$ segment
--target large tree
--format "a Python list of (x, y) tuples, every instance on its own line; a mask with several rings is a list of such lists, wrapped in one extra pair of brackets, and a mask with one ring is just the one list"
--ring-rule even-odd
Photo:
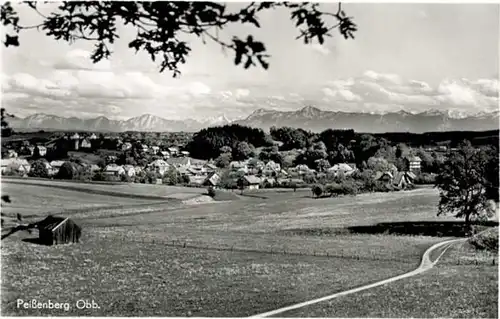
[(236, 10), (231, 10), (227, 4), (212, 2), (199, 2), (157, 1), (153, 2), (87, 1), (65, 1), (60, 3), (55, 11), (47, 15), (40, 12), (40, 3), (32, 1), (21, 2), (40, 15), (41, 19), (40, 24), (32, 26), (25, 25), (10, 2), (5, 2), (1, 8), (1, 22), (12, 29), (5, 34), (4, 45), (8, 47), (20, 45), (20, 33), (25, 30), (36, 28), (50, 37), (71, 43), (82, 40), (92, 42), (95, 46), (91, 58), (94, 63), (107, 58), (113, 53), (109, 47), (120, 37), (117, 30), (121, 24), (136, 31), (135, 38), (127, 44), (130, 49), (147, 52), (153, 62), (160, 60), (160, 72), (168, 69), (174, 77), (180, 75), (179, 66), (185, 63), (191, 50), (190, 43), (194, 38), (201, 38), (203, 42), (211, 41), (216, 43), (224, 49), (232, 52), (234, 56), (234, 64), (248, 68), (258, 64), (266, 70), (269, 65), (267, 59), (269, 55), (264, 44), (250, 35), (245, 38), (234, 37), (230, 40), (223, 39), (218, 32), (236, 24), (251, 25), (260, 29), (259, 16), (263, 12), (280, 8), (289, 12), (292, 21), (299, 30), (297, 39), (302, 39), (306, 44), (315, 41), (323, 45), (326, 37), (332, 36), (331, 30), (337, 29), (344, 38), (354, 38), (354, 33), (357, 29), (351, 18), (346, 15), (339, 3), (337, 12), (323, 12), (319, 3), (262, 2), (245, 4)]
[(478, 217), (483, 217), (487, 210), (487, 202), (488, 198), (487, 193), (489, 167), (496, 163), (498, 167), (498, 158), (494, 158), (484, 150), (473, 148), (469, 141), (465, 141), (460, 144), (458, 151), (451, 153), (440, 168), (440, 172), (436, 179), (436, 185), (440, 192), (440, 198), (438, 210), (438, 215), (447, 214), (453, 214), (458, 218), (465, 218), (466, 227), (469, 228), (471, 220)]

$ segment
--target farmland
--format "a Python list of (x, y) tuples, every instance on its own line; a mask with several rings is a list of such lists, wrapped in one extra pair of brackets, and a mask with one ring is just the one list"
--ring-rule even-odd
[[(68, 312), (50, 312), (54, 315), (216, 316), (244, 316), (262, 312), (391, 277), (415, 269), (425, 249), (445, 238), (422, 236), (403, 236), (351, 232), (350, 227), (384, 222), (413, 221), (443, 222), (447, 218), (436, 217), (437, 193), (432, 188), (405, 192), (365, 194), (354, 197), (312, 199), (309, 192), (247, 192), (237, 200), (185, 206), (179, 203), (97, 194), (91, 190), (106, 191), (106, 185), (82, 184), (85, 190), (62, 194), (62, 189), (5, 183), (4, 190), (20, 192), (27, 198), (40, 194), (51, 199), (44, 205), (58, 208), (59, 212), (76, 207), (84, 207), (77, 212), (69, 213), (84, 229), (81, 244), (47, 247), (21, 240), (34, 236), (20, 232), (2, 241), (2, 271), (4, 275), (2, 301), (4, 313), (19, 315), (46, 315), (46, 310), (16, 309), (16, 298), (75, 302), (79, 299), (92, 299), (99, 303), (101, 309), (87, 310), (72, 309)], [(33, 213), (40, 204), (31, 199), (15, 209)], [(139, 186), (115, 185), (113, 191), (126, 193), (126, 186), (136, 195), (146, 194), (133, 188)], [(190, 194), (191, 189), (163, 188), (164, 194)], [(326, 306), (299, 315), (330, 315)], [(91, 208), (90, 203), (106, 205), (101, 209)], [(396, 309), (393, 314), (404, 314)], [(123, 207), (113, 208), (119, 202)]]

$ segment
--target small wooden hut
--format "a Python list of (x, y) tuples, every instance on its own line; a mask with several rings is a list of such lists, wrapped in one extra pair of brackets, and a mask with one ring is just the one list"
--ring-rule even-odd
[(37, 227), (39, 230), (39, 238), (41, 243), (48, 245), (52, 245), (72, 243), (78, 243), (81, 236), (81, 227), (77, 225), (74, 221), (68, 218), (52, 216), (49, 216), (42, 221), (37, 223)]

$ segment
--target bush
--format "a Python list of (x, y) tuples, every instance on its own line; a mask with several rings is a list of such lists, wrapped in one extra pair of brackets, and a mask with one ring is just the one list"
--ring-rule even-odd
[(414, 183), (417, 184), (421, 185), (426, 184), (434, 184), (436, 180), (436, 175), (428, 173), (421, 173), (415, 178)]
[(213, 198), (213, 196), (214, 198), (216, 194), (215, 193), (215, 189), (211, 186), (209, 186), (207, 190), (208, 195)]
[(319, 184), (312, 186), (312, 190), (313, 194), (317, 197), (320, 197), (323, 193), (324, 190), (323, 185)]

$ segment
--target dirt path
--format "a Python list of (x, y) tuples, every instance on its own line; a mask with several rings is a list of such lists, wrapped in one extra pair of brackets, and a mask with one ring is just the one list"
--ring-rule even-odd
[[(249, 318), (256, 318), (269, 317), (284, 313), (288, 311), (300, 308), (336, 298), (372, 288), (386, 284), (399, 280), (417, 275), (430, 269), (436, 264), (449, 247), (450, 248), (453, 244), (467, 240), (467, 238), (462, 238), (445, 241), (436, 244), (427, 249), (423, 255), (419, 267), (412, 271), (407, 273), (383, 280), (378, 282), (337, 293), (323, 297), (289, 306), (263, 313), (252, 316)], [(438, 254), (434, 261), (431, 258), (431, 254)]]

